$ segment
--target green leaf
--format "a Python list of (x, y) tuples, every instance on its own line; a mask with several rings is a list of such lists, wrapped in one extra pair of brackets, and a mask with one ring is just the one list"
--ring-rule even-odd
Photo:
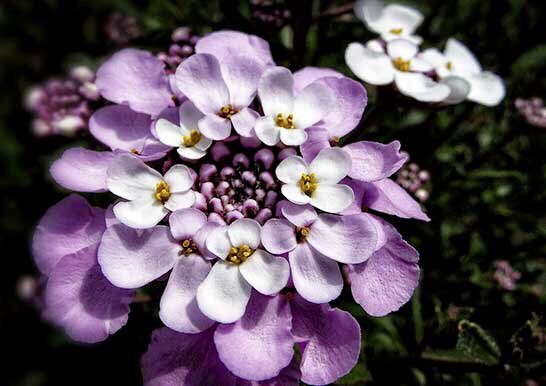
[(456, 346), (457, 349), (469, 358), (481, 363), (488, 365), (493, 365), (498, 364), (501, 354), (498, 346), (495, 340), (491, 335), (478, 325), (467, 320), (462, 320), (458, 326), (459, 334)]
[(363, 385), (368, 382), (372, 381), (372, 377), (369, 371), (364, 363), (360, 362), (352, 369), (350, 373), (346, 375), (336, 382), (336, 385), (351, 386)]

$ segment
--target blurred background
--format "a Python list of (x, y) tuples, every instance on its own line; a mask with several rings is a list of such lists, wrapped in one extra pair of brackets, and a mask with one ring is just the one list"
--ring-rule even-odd
[[(334, 304), (357, 317), (364, 332), (360, 363), (338, 385), (546, 385), (546, 338), (544, 314), (546, 299), (546, 156), (546, 112), (541, 104), (546, 95), (546, 2), (538, 0), (431, 0), (406, 2), (425, 13), (425, 21), (417, 33), (424, 37), (424, 47), (441, 47), (450, 36), (462, 40), (476, 55), (484, 67), (499, 74), (506, 81), (507, 97), (497, 108), (486, 108), (469, 102), (434, 110), (391, 94), (382, 95), (379, 105), (376, 88), (367, 86), (370, 101), (356, 136), (360, 139), (388, 142), (399, 139), (411, 162), (398, 176), (397, 180), (421, 201), (432, 221), (428, 223), (388, 218), (421, 254), (422, 281), (412, 300), (398, 312), (383, 318), (368, 317), (346, 291)], [(86, 115), (98, 101), (78, 94), (73, 88), (93, 74), (72, 70), (83, 64), (93, 70), (114, 51), (126, 46), (145, 47), (158, 54), (172, 67), (192, 52), (195, 37), (217, 29), (234, 29), (260, 35), (270, 42), (276, 62), (296, 70), (306, 65), (331, 67), (351, 77), (344, 61), (344, 48), (352, 41), (366, 41), (374, 37), (352, 13), (351, 4), (343, 1), (305, 0), (200, 1), (196, 0), (2, 0), (0, 6), (0, 133), (1, 190), (0, 247), (3, 252), (0, 287), (0, 347), (4, 358), (0, 385), (20, 386), (63, 385), (141, 385), (139, 361), (147, 346), (151, 330), (159, 326), (156, 301), (133, 304), (128, 325), (104, 343), (91, 346), (74, 344), (59, 330), (41, 321), (36, 292), (39, 285), (29, 247), (34, 226), (49, 207), (68, 194), (53, 183), (47, 172), (49, 166), (67, 147), (91, 142), (85, 130)], [(42, 84), (41, 92), (59, 92), (72, 97), (81, 119), (53, 129), (46, 118), (53, 105), (42, 106), (40, 122), (27, 108), (37, 108), (30, 89)], [(46, 83), (50, 79), (72, 79), (67, 83)], [(192, 28), (172, 35), (180, 26)], [(53, 135), (56, 129), (65, 135)]]

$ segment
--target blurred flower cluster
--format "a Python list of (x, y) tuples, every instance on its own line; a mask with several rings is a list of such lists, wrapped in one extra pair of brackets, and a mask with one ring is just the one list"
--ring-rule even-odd
[(542, 99), (538, 97), (534, 97), (529, 99), (517, 98), (514, 103), (516, 108), (519, 112), (525, 119), (530, 125), (542, 128), (546, 128), (546, 108)]

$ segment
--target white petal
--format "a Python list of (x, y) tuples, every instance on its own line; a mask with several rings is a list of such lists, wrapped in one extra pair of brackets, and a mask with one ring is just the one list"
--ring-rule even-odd
[(244, 313), (250, 297), (252, 287), (242, 276), (239, 271), (239, 267), (233, 264), (219, 260), (212, 268), (208, 275), (198, 288), (196, 296), (197, 302), (201, 312), (211, 319), (221, 323), (232, 323), (240, 319)]
[(202, 158), (206, 155), (206, 151), (201, 150), (199, 149), (195, 146), (190, 146), (192, 147), (181, 147), (177, 149), (177, 153), (179, 154), (181, 158), (189, 160), (194, 160)]
[(341, 148), (326, 148), (321, 150), (317, 156), (313, 160), (309, 166), (309, 171), (317, 177), (319, 184), (324, 183), (335, 184), (345, 177), (350, 172), (352, 160), (349, 154)]
[(195, 146), (198, 150), (205, 151), (211, 146), (212, 142), (212, 140), (202, 135), (200, 140)]
[(107, 171), (107, 186), (110, 191), (118, 196), (129, 200), (133, 200), (143, 198), (152, 197), (155, 190), (156, 184), (162, 180), (161, 174), (149, 167), (136, 157), (126, 154), (114, 158)]
[(281, 191), (284, 196), (290, 201), (295, 204), (302, 205), (307, 204), (311, 202), (311, 198), (304, 193), (302, 191), (298, 185), (286, 184), (281, 187)]
[(179, 192), (171, 193), (171, 195), (164, 205), (167, 209), (171, 211), (175, 211), (179, 209), (188, 208), (192, 206), (195, 202), (195, 192), (191, 191)]
[(384, 53), (385, 51), (385, 49), (383, 45), (379, 39), (372, 39), (366, 43), (366, 48), (379, 53)]
[(183, 138), (184, 134), (179, 126), (176, 125), (167, 120), (162, 118), (157, 121), (155, 125), (155, 128), (158, 139), (164, 144), (169, 146), (176, 147), (180, 146), (183, 142)]
[(467, 78), (471, 86), (467, 99), (481, 104), (487, 106), (496, 106), (501, 102), (505, 95), (505, 86), (503, 80), (496, 74), (489, 72), (483, 72), (480, 74), (471, 76)]
[(266, 117), (261, 117), (256, 120), (255, 128), (256, 136), (265, 144), (269, 146), (274, 146), (279, 142), (280, 138), (280, 128), (276, 124), (274, 120), (271, 116), (264, 116)]
[(426, 61), (434, 67), (436, 68), (441, 67), (446, 65), (447, 61), (447, 60), (443, 54), (438, 49), (434, 48), (430, 48), (423, 51), (418, 54), (418, 57)]
[(243, 218), (235, 221), (229, 225), (228, 230), (228, 235), (232, 246), (238, 247), (244, 244), (248, 245), (250, 248), (255, 249), (259, 247), (260, 241), (261, 228), (260, 224), (256, 221), (251, 219)]
[(278, 292), (286, 286), (289, 276), (290, 271), (288, 261), (282, 257), (274, 256), (263, 250), (256, 250), (246, 261), (239, 265), (239, 269), (241, 274), (249, 284), (259, 292), (265, 295), (272, 295)]
[(184, 165), (179, 164), (173, 166), (168, 170), (164, 176), (164, 180), (168, 183), (169, 187), (171, 193), (183, 192), (187, 191), (191, 188), (193, 184), (193, 180), (192, 175), (188, 167)]
[(451, 38), (447, 41), (444, 53), (447, 59), (452, 65), (454, 73), (459, 75), (466, 74), (479, 74), (482, 70), (481, 66), (472, 52), (463, 44), (455, 39)]
[(227, 226), (222, 226), (212, 230), (206, 240), (206, 246), (209, 251), (221, 259), (225, 259), (228, 255), (232, 246), (230, 239), (227, 232), (228, 228)]
[(179, 109), (179, 114), (180, 126), (184, 128), (189, 131), (193, 129), (198, 129), (198, 123), (200, 119), (204, 117), (203, 113), (200, 112), (191, 101), (188, 100), (181, 105)]
[(423, 15), (417, 10), (411, 7), (398, 4), (389, 4), (383, 8), (382, 14), (381, 16), (382, 28), (394, 29), (401, 28), (404, 35), (411, 35), (423, 21)]
[(410, 62), (410, 70), (416, 72), (428, 72), (433, 70), (434, 69), (432, 65), (426, 61), (417, 57), (414, 57)]
[(464, 79), (460, 77), (456, 76), (448, 76), (440, 80), (440, 84), (446, 84), (450, 89), (450, 93), (446, 99), (441, 102), (449, 104), (454, 104), (459, 103), (465, 100), (467, 96), (470, 91), (470, 83)]
[(152, 197), (145, 200), (138, 200), (126, 202), (119, 202), (112, 208), (117, 219), (124, 224), (132, 228), (141, 229), (151, 228), (159, 223), (170, 211)]
[(391, 60), (388, 55), (370, 50), (359, 43), (351, 43), (347, 48), (345, 54), (345, 60), (348, 66), (355, 75), (366, 82), (375, 85), (385, 85), (390, 83), (393, 81), (395, 71)]
[(307, 141), (308, 135), (305, 130), (301, 129), (288, 129), (280, 128), (280, 139), (282, 143), (288, 146), (298, 146)]
[(332, 185), (319, 184), (317, 188), (312, 194), (310, 204), (323, 211), (331, 213), (339, 213), (349, 207), (354, 200), (354, 194), (352, 190), (349, 186), (340, 184)]
[(335, 96), (329, 87), (323, 84), (317, 82), (313, 82), (302, 90), (302, 91), (295, 99), (293, 112), (294, 116), (294, 124), (297, 129), (304, 129), (309, 127), (320, 120), (335, 108)]
[(307, 164), (302, 157), (298, 156), (289, 156), (279, 163), (275, 171), (277, 178), (281, 181), (285, 183), (291, 183), (293, 184), (298, 183), (303, 173), (308, 173), (308, 168)]
[(287, 115), (293, 112), (294, 94), (293, 95), (294, 86), (294, 80), (291, 72), (287, 69), (283, 67), (272, 67), (264, 72), (258, 84), (258, 93), (261, 103), (265, 115), (276, 115), (280, 113)]
[(395, 78), (396, 84), (401, 93), (422, 102), (440, 102), (447, 98), (450, 93), (450, 88), (446, 85), (438, 83), (425, 75), (420, 73), (406, 73), (398, 72)]
[(410, 60), (416, 55), (418, 51), (418, 47), (413, 43), (405, 39), (396, 39), (391, 41), (387, 45), (387, 50), (388, 54), (392, 59), (401, 58), (405, 60)]

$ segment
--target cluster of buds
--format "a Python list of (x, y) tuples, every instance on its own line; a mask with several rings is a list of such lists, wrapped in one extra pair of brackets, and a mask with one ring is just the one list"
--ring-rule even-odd
[(118, 45), (122, 46), (127, 44), (141, 35), (141, 31), (135, 17), (116, 12), (109, 15), (104, 28), (105, 34), (110, 41)]
[(72, 69), (68, 79), (52, 79), (47, 81), (42, 85), (31, 88), (26, 97), (26, 107), (37, 116), (33, 122), (33, 131), (38, 136), (44, 136), (57, 134), (72, 135), (79, 130), (85, 129), (89, 119), (93, 112), (95, 103), (101, 99), (95, 83), (95, 73), (87, 67), (79, 66)]
[(513, 291), (516, 287), (517, 282), (521, 277), (521, 273), (513, 269), (509, 262), (505, 260), (499, 260), (501, 261), (496, 261), (494, 265), (496, 270), (494, 274), (495, 279), (502, 288), (509, 291)]
[(169, 73), (173, 73), (182, 61), (195, 53), (195, 46), (200, 37), (195, 35), (194, 35), (189, 27), (179, 27), (172, 32), (171, 37), (171, 44), (166, 52), (164, 51), (157, 54), (157, 57), (166, 64), (167, 70)]
[[(396, 175), (396, 182), (413, 195), (416, 199), (422, 203), (426, 202), (428, 200), (430, 193), (427, 184), (430, 180), (430, 173), (425, 169), (421, 169), (418, 164), (412, 162), (402, 167)], [(406, 154), (405, 152), (401, 152)]]
[(279, 27), (285, 24), (290, 17), (290, 12), (287, 8), (285, 2), (282, 0), (252, 0), (250, 3), (252, 17), (258, 22), (272, 26)]
[(542, 99), (538, 97), (534, 97), (529, 99), (517, 98), (514, 104), (518, 111), (525, 119), (530, 125), (543, 128), (546, 128), (546, 108)]

